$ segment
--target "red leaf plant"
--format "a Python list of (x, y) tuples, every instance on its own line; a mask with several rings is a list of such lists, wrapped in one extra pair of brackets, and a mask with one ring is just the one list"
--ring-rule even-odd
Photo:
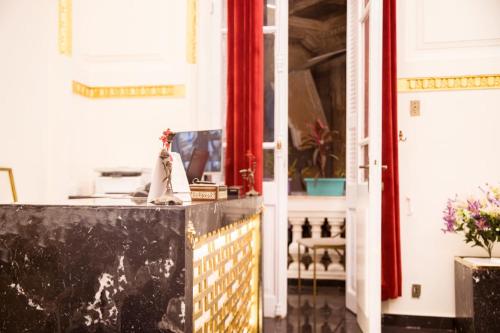
[[(316, 170), (315, 175), (316, 178), (320, 177), (324, 178), (326, 175), (326, 167), (329, 156), (330, 157), (338, 160), (338, 157), (331, 152), (333, 139), (337, 131), (331, 131), (321, 120), (317, 119), (314, 123), (309, 124), (310, 131), (305, 138), (303, 146), (309, 149), (313, 149), (313, 156), (312, 161), (313, 165)], [(310, 173), (310, 170), (306, 171)]]

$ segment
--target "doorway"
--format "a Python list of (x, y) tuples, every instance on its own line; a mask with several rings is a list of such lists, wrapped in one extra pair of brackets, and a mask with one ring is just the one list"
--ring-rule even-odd
[[(320, 0), (316, 1), (293, 1), (289, 2), (288, 31), (288, 77), (289, 83), (288, 102), (288, 139), (289, 143), (288, 156), (289, 193), (288, 208), (289, 230), (289, 262), (288, 266), (289, 288), (289, 315), (296, 317), (289, 322), (291, 332), (319, 331), (332, 332), (345, 326), (345, 292), (346, 270), (346, 248), (355, 246), (346, 243), (346, 201), (345, 197), (346, 153), (346, 49), (347, 2), (341, 1)], [(299, 245), (307, 242), (313, 244), (331, 243), (338, 245), (334, 248), (320, 248), (314, 252), (311, 247)], [(301, 284), (305, 285), (300, 294), (297, 287), (299, 266), (301, 271)], [(311, 282), (316, 278), (319, 293), (315, 298)], [(329, 315), (315, 315), (322, 306)], [(335, 182), (341, 182), (341, 190), (335, 192)], [(324, 195), (316, 196), (317, 191)], [(328, 188), (322, 188), (324, 182)]]
[[(298, 237), (311, 238), (345, 233), (346, 247), (344, 256), (329, 252), (315, 256), (315, 261), (324, 267), (323, 272), (327, 281), (330, 269), (344, 267), (343, 278), (338, 275), (336, 280), (345, 281), (346, 306), (355, 312), (361, 303), (365, 323), (380, 320), (380, 275), (379, 271), (380, 251), (368, 254), (364, 249), (381, 246), (375, 242), (368, 247), (366, 239), (380, 239), (380, 195), (375, 195), (380, 188), (380, 144), (378, 140), (380, 129), (380, 58), (375, 51), (381, 49), (381, 0), (350, 1), (346, 0), (263, 0), (265, 13), (263, 30), (265, 47), (265, 86), (264, 195), (263, 247), (266, 254), (263, 258), (263, 305), (265, 317), (283, 317), (287, 315), (287, 282), (303, 259), (298, 259), (298, 247), (294, 242)], [(296, 205), (289, 199), (288, 192), (304, 193), (306, 189), (302, 181), (307, 174), (314, 178), (346, 178), (346, 197), (318, 197), (303, 195), (295, 196), (307, 199)], [(314, 163), (315, 149), (307, 146), (307, 136), (316, 125), (323, 132), (332, 133), (326, 160)], [(305, 94), (310, 106), (302, 107), (308, 112), (298, 112), (290, 119), (288, 110), (298, 108), (296, 94)], [(291, 206), (301, 206), (303, 223), (294, 223), (289, 211)], [(297, 57), (289, 61), (289, 52), (297, 51)], [(367, 313), (366, 305), (373, 301), (376, 305)], [(371, 138), (361, 135), (368, 128)], [(314, 208), (314, 201), (326, 208)], [(310, 261), (312, 256), (306, 255), (304, 260)], [(226, 30), (222, 29), (223, 45)], [(369, 331), (376, 332), (376, 324)], [(290, 79), (291, 74), (299, 77)], [(329, 158), (330, 153), (337, 158)]]
[[(288, 198), (291, 243), (289, 247), (289, 278), (294, 267), (309, 266), (312, 261), (323, 271), (325, 280), (344, 280), (345, 306), (354, 313), (363, 332), (380, 332), (381, 313), (380, 290), (380, 272), (381, 146), (381, 90), (382, 0), (352, 1), (310, 1), (298, 0), (289, 2), (288, 18), (289, 42), (289, 175), (295, 176), (290, 185), (291, 194), (303, 192), (307, 178), (313, 178), (315, 182), (319, 182), (318, 178), (345, 178), (346, 197), (316, 197), (306, 196), (310, 202), (302, 204), (302, 215), (308, 214), (303, 225), (297, 225), (293, 213), (293, 195)], [(325, 251), (311, 256), (307, 249), (298, 246), (297, 239), (306, 238), (319, 239), (338, 236), (345, 239), (345, 250), (342, 254)], [(330, 266), (340, 264), (345, 268), (343, 278), (332, 274)], [(344, 223), (339, 225), (331, 221), (339, 220), (340, 212), (323, 213), (336, 206), (344, 213)], [(325, 208), (314, 207), (313, 202), (326, 201)], [(306, 251), (304, 255), (298, 256), (299, 249)]]

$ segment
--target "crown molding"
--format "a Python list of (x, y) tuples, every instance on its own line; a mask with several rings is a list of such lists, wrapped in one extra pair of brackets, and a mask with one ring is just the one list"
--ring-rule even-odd
[(414, 92), (437, 91), (460, 90), (471, 90), (494, 89), (500, 89), (500, 74), (485, 74), (481, 75), (448, 76), (434, 77), (425, 77), (403, 78), (398, 78), (398, 92)]

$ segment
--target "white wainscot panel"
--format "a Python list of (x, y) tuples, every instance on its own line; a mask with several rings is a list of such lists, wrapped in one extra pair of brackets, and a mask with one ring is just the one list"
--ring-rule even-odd
[(73, 2), (73, 27), (74, 80), (93, 86), (156, 85), (185, 83), (187, 71), (186, 59), (187, 15), (186, 1), (169, 0), (86, 0)]
[(398, 2), (398, 58), (399, 62), (398, 75), (402, 77), (455, 75), (476, 74), (490, 74), (499, 72), (500, 64), (500, 0), (406, 0)]

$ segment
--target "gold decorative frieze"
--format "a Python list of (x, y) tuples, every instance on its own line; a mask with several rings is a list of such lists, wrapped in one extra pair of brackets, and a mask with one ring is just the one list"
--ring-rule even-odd
[(61, 54), (70, 56), (72, 52), (72, 0), (58, 0), (58, 43), (60, 55)]
[(228, 332), (258, 332), (259, 326), (259, 271), (260, 249), (260, 214), (255, 215), (206, 235), (195, 238), (193, 253), (193, 332), (197, 333)]
[(90, 87), (79, 82), (73, 81), (72, 89), (74, 94), (77, 94), (89, 98), (136, 98), (159, 97), (185, 97), (185, 85), (165, 85), (143, 86), (117, 86), (105, 87), (101, 86), (95, 87)]
[(190, 64), (196, 64), (197, 40), (197, 0), (188, 0), (187, 3), (187, 62)]
[(398, 79), (398, 92), (413, 92), (434, 91), (457, 90), (489, 89), (500, 89), (500, 74), (488, 74), (484, 75), (475, 75), (455, 76), (433, 77), (403, 78)]

